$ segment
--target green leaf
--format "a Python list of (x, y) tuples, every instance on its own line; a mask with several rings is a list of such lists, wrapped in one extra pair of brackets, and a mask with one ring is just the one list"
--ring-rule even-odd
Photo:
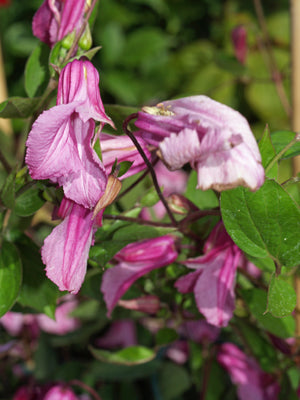
[(92, 260), (98, 262), (101, 266), (105, 266), (114, 256), (114, 255), (131, 242), (131, 241), (132, 240), (129, 239), (125, 240), (114, 240), (104, 241), (100, 243), (93, 246), (90, 251), (89, 256)]
[(29, 97), (34, 97), (40, 87), (46, 79), (49, 74), (48, 68), (49, 48), (46, 44), (40, 43), (34, 50), (28, 60), (26, 64), (25, 71), (25, 89)]
[(16, 169), (14, 169), (8, 176), (2, 188), (1, 193), (1, 199), (3, 203), (7, 208), (12, 209), (14, 208), (15, 202), (15, 187), (16, 173)]
[(279, 264), (291, 267), (300, 264), (299, 240), (300, 222), (300, 212), (299, 208), (285, 190), (273, 180), (267, 180), (259, 190), (253, 193), (246, 189), (241, 187), (231, 190), (223, 192), (221, 196), (221, 208), (223, 220), (227, 231), (235, 242), (240, 248), (251, 256), (262, 258), (269, 256)]
[(42, 207), (45, 202), (45, 200), (41, 197), (41, 193), (40, 189), (36, 186), (31, 186), (33, 187), (30, 187), (24, 191), (19, 195), (17, 195), (15, 203), (15, 211), (18, 216), (23, 216), (23, 217), (32, 215), (33, 214)]
[(196, 171), (192, 171), (190, 174), (187, 185), (187, 189), (185, 195), (185, 197), (194, 203), (198, 208), (203, 209), (207, 209), (214, 208), (219, 206), (219, 201), (214, 191), (212, 190), (203, 191), (199, 189), (196, 189), (197, 185), (197, 175)]
[(154, 351), (150, 349), (143, 346), (131, 346), (124, 349), (120, 350), (116, 352), (112, 352), (104, 350), (101, 350), (90, 347), (90, 350), (94, 357), (103, 362), (130, 366), (133, 365), (142, 364), (150, 361), (154, 359), (156, 355)]
[(183, 367), (170, 362), (165, 362), (159, 372), (159, 385), (162, 399), (167, 400), (177, 399), (180, 396), (191, 386), (191, 381), (187, 370)]
[(270, 283), (269, 287), (268, 296), (268, 303), (267, 310), (275, 317), (283, 317), (290, 314), (294, 309), (296, 305), (296, 298), (297, 300), (296, 294), (294, 290), (288, 282), (281, 276), (277, 276), (273, 272)]
[[(286, 147), (295, 137), (295, 132), (287, 131), (276, 131), (271, 134), (271, 136), (272, 142), (276, 152), (276, 154), (278, 153)], [(296, 142), (290, 149), (289, 148), (281, 158), (282, 159), (286, 159), (294, 157), (300, 154), (300, 142)]]
[(242, 292), (242, 296), (246, 302), (250, 310), (254, 316), (263, 328), (269, 332), (281, 338), (286, 338), (293, 337), (295, 330), (295, 323), (294, 319), (291, 315), (281, 318), (276, 318), (269, 314), (265, 314), (267, 303), (267, 293), (263, 290), (259, 289), (243, 290)]
[(119, 171), (118, 176), (119, 177), (120, 177), (124, 175), (130, 168), (132, 166), (133, 162), (129, 161), (123, 161), (118, 164)]
[(7, 241), (3, 241), (0, 254), (0, 318), (12, 307), (16, 300), (20, 289), (22, 278), (22, 264), (17, 250), (15, 246)]
[(98, 52), (102, 47), (103, 46), (99, 46), (92, 48), (86, 51), (82, 52), (77, 56), (71, 59), (80, 59), (82, 57), (86, 57), (90, 60), (94, 59), (93, 58)]
[(18, 301), (21, 305), (30, 307), (39, 312), (46, 313), (50, 318), (54, 318), (56, 303), (60, 293), (58, 289), (46, 276), (39, 249), (29, 238), (23, 236), (17, 244), (19, 249), (23, 267), (23, 284)]
[(168, 344), (173, 342), (178, 339), (178, 335), (176, 331), (174, 329), (168, 328), (163, 328), (159, 330), (156, 335), (156, 344), (159, 345), (159, 346)]
[(37, 109), (40, 102), (40, 98), (29, 98), (15, 97), (11, 97), (5, 101), (0, 104), (0, 118), (26, 118), (34, 114)]
[(133, 225), (126, 226), (121, 228), (117, 230), (113, 236), (113, 240), (130, 240), (130, 242), (133, 242), (145, 239), (155, 238), (161, 235), (160, 234), (159, 232), (156, 228), (148, 226), (144, 226), (136, 224), (131, 224)]
[[(259, 148), (262, 158), (262, 164), (265, 169), (275, 156), (277, 154), (276, 153), (271, 140), (270, 132), (268, 126), (266, 126), (262, 137), (259, 143)], [(268, 173), (267, 175), (269, 178), (273, 178), (276, 179), (278, 174), (278, 163), (275, 163), (274, 165)]]

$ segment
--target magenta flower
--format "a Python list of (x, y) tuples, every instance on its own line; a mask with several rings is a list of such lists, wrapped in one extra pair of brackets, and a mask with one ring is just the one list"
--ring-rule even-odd
[(94, 221), (92, 218), (93, 212), (73, 202), (64, 199), (58, 214), (60, 217), (64, 218), (62, 222), (52, 230), (51, 234), (45, 239), (41, 252), (43, 261), (46, 266), (46, 276), (55, 283), (61, 291), (66, 290), (74, 294), (78, 292), (83, 282), (86, 273), (89, 250), (93, 239), (93, 235), (97, 225), (101, 227), (101, 222), (102, 212)]
[(80, 321), (76, 318), (73, 317), (69, 314), (77, 307), (78, 303), (75, 297), (68, 295), (59, 299), (60, 303), (57, 307), (55, 313), (55, 320), (54, 320), (43, 314), (37, 315), (37, 321), (41, 329), (46, 332), (57, 335), (64, 335), (69, 332), (76, 330), (80, 325)]
[(37, 11), (33, 18), (32, 27), (34, 36), (38, 37), (42, 41), (52, 47), (56, 42), (61, 40), (67, 35), (74, 31), (78, 32), (83, 22), (83, 18), (86, 0), (45, 0), (41, 6)]
[(235, 307), (235, 298), (234, 291), (236, 270), (242, 253), (240, 249), (235, 245), (225, 230), (224, 225), (220, 222), (211, 233), (204, 247), (204, 255), (193, 259), (188, 259), (183, 263), (189, 268), (197, 269), (196, 271), (183, 276), (176, 281), (175, 286), (182, 293), (194, 292), (196, 302), (199, 310), (205, 317), (207, 322), (218, 327), (226, 326), (231, 318)]
[(237, 59), (241, 64), (245, 64), (247, 55), (247, 32), (244, 26), (240, 25), (234, 28), (231, 33), (231, 37), (234, 48), (234, 52)]
[(270, 374), (263, 372), (255, 360), (245, 355), (238, 347), (231, 343), (223, 343), (220, 347), (217, 357), (219, 362), (228, 372), (233, 383), (237, 385), (237, 392), (239, 400), (277, 400), (280, 389), (278, 384)]
[(177, 253), (175, 249), (174, 238), (167, 235), (158, 238), (145, 240), (138, 242), (129, 244), (118, 253), (115, 257), (118, 263), (114, 267), (107, 269), (104, 273), (101, 288), (108, 311), (109, 316), (118, 301), (129, 288), (137, 279), (153, 270), (167, 265), (173, 262), (177, 257)]
[[(138, 173), (143, 170), (146, 169), (146, 165), (140, 154), (128, 136), (115, 136), (107, 134), (102, 132), (99, 137), (101, 145), (101, 151), (103, 163), (105, 167), (106, 171), (110, 172), (113, 165), (117, 158), (118, 164), (123, 161), (129, 161), (133, 163), (127, 172), (119, 178), (123, 179)], [(142, 139), (138, 138), (138, 141), (149, 160), (150, 158), (150, 154), (146, 146), (146, 144)]]
[(135, 323), (131, 320), (127, 320), (121, 320), (113, 322), (108, 329), (100, 338), (96, 340), (96, 345), (100, 347), (110, 349), (121, 348), (125, 348), (131, 346), (138, 345), (137, 339)]
[(87, 208), (93, 208), (104, 193), (107, 181), (107, 177), (105, 169), (91, 145), (91, 141), (94, 135), (95, 124), (94, 120), (100, 121), (101, 125), (108, 123), (113, 126), (112, 121), (106, 116), (98, 88), (99, 80), (98, 72), (89, 61), (82, 61), (74, 60), (63, 69), (59, 79), (57, 101), (57, 106), (43, 112), (34, 123), (26, 144), (27, 148), (26, 161), (32, 179), (49, 179), (63, 188), (66, 197)]
[(74, 393), (69, 387), (62, 385), (56, 385), (51, 388), (46, 394), (43, 400), (78, 400), (77, 396)]
[(138, 114), (138, 118), (135, 124), (139, 129), (138, 133), (147, 143), (159, 147), (159, 154), (169, 169), (174, 170), (181, 168), (184, 164), (189, 163), (198, 172), (198, 188), (205, 190), (210, 188), (220, 191), (241, 185), (248, 187), (252, 190), (256, 190), (264, 183), (264, 170), (261, 164), (261, 158), (256, 141), (246, 120), (241, 114), (229, 107), (204, 96), (193, 96), (176, 100), (163, 102), (154, 107), (146, 107)]

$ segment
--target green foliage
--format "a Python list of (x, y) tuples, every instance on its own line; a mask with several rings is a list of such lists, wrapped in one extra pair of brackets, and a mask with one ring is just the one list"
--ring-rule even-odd
[(26, 118), (34, 114), (40, 102), (40, 98), (31, 98), (11, 97), (0, 104), (0, 118)]
[(108, 363), (124, 365), (129, 366), (146, 363), (154, 359), (155, 357), (155, 352), (148, 348), (141, 346), (132, 346), (123, 349), (116, 352), (110, 352), (105, 350), (101, 350), (90, 347), (91, 352), (95, 358), (103, 362), (108, 362)]
[(296, 294), (294, 290), (288, 282), (281, 276), (277, 277), (274, 273), (271, 278), (271, 281), (269, 286), (267, 311), (271, 313), (274, 317), (283, 317), (290, 314), (294, 309), (296, 305)]

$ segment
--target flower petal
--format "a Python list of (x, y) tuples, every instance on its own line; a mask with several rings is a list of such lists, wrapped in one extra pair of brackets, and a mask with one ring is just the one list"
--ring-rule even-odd
[(46, 266), (46, 276), (55, 283), (61, 291), (67, 290), (75, 295), (78, 292), (84, 280), (87, 266), (87, 261), (90, 247), (92, 243), (93, 233), (93, 229), (92, 212), (74, 203), (71, 213), (59, 224), (45, 240), (41, 251), (43, 261)]

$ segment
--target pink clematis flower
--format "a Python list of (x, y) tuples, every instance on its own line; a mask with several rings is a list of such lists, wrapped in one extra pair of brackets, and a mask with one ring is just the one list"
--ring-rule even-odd
[(97, 227), (102, 223), (101, 219), (103, 211), (99, 213), (95, 219), (93, 219), (93, 212), (67, 199), (63, 199), (61, 206), (58, 212), (59, 217), (64, 218), (62, 222), (52, 230), (51, 234), (45, 240), (41, 252), (43, 261), (46, 266), (46, 276), (55, 283), (61, 291), (66, 290), (74, 294), (78, 292), (84, 280), (86, 272), (89, 250), (93, 240), (93, 235)]
[(239, 400), (274, 400), (278, 399), (280, 388), (278, 384), (270, 374), (263, 372), (255, 360), (245, 355), (238, 347), (231, 343), (223, 343), (220, 347), (217, 357), (217, 359), (222, 366), (227, 370), (233, 383), (237, 385), (237, 392)]
[(76, 318), (69, 315), (78, 306), (78, 301), (71, 294), (59, 299), (60, 303), (56, 309), (55, 314), (55, 320), (54, 320), (43, 314), (37, 315), (37, 321), (41, 329), (46, 332), (57, 335), (64, 335), (77, 329), (80, 325), (80, 321)]
[(43, 112), (34, 123), (26, 144), (27, 148), (26, 161), (32, 179), (49, 179), (63, 188), (66, 197), (87, 208), (93, 208), (99, 199), (104, 193), (107, 181), (107, 175), (104, 167), (91, 145), (91, 141), (94, 135), (95, 120), (100, 121), (101, 125), (108, 123), (113, 126), (112, 120), (106, 116), (98, 88), (99, 80), (98, 72), (89, 61), (81, 61), (75, 60), (65, 66), (61, 73), (58, 86), (57, 105), (49, 110)]
[(83, 18), (86, 0), (45, 0), (34, 16), (32, 24), (33, 34), (51, 47), (58, 41), (62, 39), (67, 35), (74, 31), (78, 32), (83, 22)]
[(220, 191), (232, 188), (241, 185), (249, 188), (254, 191), (258, 189), (264, 182), (264, 170), (261, 164), (261, 158), (257, 144), (246, 119), (239, 113), (231, 108), (205, 96), (194, 96), (175, 100), (162, 102), (155, 107), (144, 107), (142, 111), (138, 113), (138, 117), (135, 124), (140, 130), (136, 133), (150, 144), (159, 147), (159, 155), (171, 171), (181, 168), (184, 164), (189, 163), (198, 172), (198, 188), (206, 190), (211, 188)]
[(128, 289), (137, 279), (153, 270), (167, 265), (173, 262), (177, 257), (173, 237), (167, 235), (158, 238), (145, 240), (138, 242), (129, 244), (114, 257), (119, 262), (115, 266), (106, 270), (103, 277), (101, 288), (108, 311), (109, 316), (118, 301)]
[(131, 320), (120, 320), (112, 323), (108, 330), (98, 339), (96, 341), (96, 345), (100, 347), (110, 349), (121, 348), (125, 348), (131, 346), (137, 345), (138, 344), (137, 340), (136, 329), (135, 323)]
[(47, 392), (44, 398), (44, 400), (78, 400), (78, 398), (70, 388), (66, 386), (62, 385), (55, 385)]
[(245, 64), (247, 55), (247, 32), (244, 26), (240, 25), (234, 28), (231, 33), (231, 37), (234, 48), (234, 52), (237, 59), (241, 64)]
[(205, 317), (208, 323), (218, 327), (227, 326), (228, 322), (231, 318), (235, 307), (235, 298), (234, 291), (236, 271), (242, 252), (233, 242), (225, 230), (224, 225), (220, 222), (211, 233), (204, 247), (204, 255), (193, 259), (188, 259), (183, 263), (189, 268), (197, 269), (196, 271), (188, 274), (176, 280), (175, 287), (182, 293), (194, 292), (198, 309)]
[[(145, 169), (146, 169), (146, 165), (140, 154), (137, 150), (128, 136), (115, 136), (111, 135), (101, 132), (99, 139), (101, 144), (101, 152), (103, 163), (105, 167), (106, 171), (110, 171), (116, 159), (117, 159), (119, 163), (123, 161), (129, 161), (133, 163), (129, 169), (125, 174), (120, 177), (123, 181), (123, 179), (138, 173)], [(140, 138), (138, 138), (138, 141), (148, 158), (150, 160), (150, 154), (146, 146), (146, 143)]]

